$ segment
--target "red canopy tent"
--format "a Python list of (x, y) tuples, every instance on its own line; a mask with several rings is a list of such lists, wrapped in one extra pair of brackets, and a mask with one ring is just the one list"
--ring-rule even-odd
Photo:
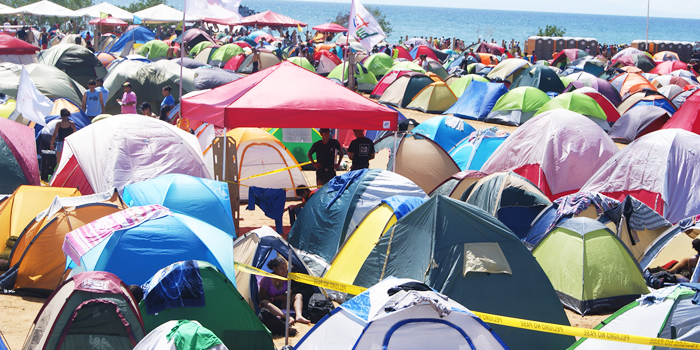
[(302, 27), (308, 26), (307, 24), (277, 13), (268, 10), (263, 12), (259, 13), (243, 18), (238, 25), (247, 26), (254, 26), (265, 27), (263, 26), (278, 27), (280, 26), (285, 27), (295, 27), (298, 25)]
[(197, 120), (228, 128), (250, 127), (308, 128), (314, 127), (346, 129), (385, 130), (397, 130), (398, 112), (383, 106), (288, 61), (211, 90), (182, 98), (182, 112), (184, 118)]
[(120, 19), (110, 16), (109, 16), (105, 18), (97, 18), (93, 19), (88, 22), (90, 25), (105, 26), (112, 26), (127, 27), (128, 23)]
[(334, 23), (326, 23), (313, 27), (312, 29), (320, 32), (331, 33), (347, 32), (349, 30), (348, 29), (338, 24)]
[(41, 50), (39, 47), (30, 44), (22, 40), (16, 38), (7, 34), (0, 33), (0, 55), (16, 55), (33, 54)]

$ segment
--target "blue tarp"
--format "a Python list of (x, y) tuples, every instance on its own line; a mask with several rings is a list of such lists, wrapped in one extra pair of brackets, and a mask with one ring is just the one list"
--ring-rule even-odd
[(488, 83), (477, 81), (472, 81), (468, 86), (462, 95), (456, 103), (442, 114), (451, 114), (464, 119), (478, 120), (483, 121), (501, 96), (505, 94), (508, 90), (504, 84), (500, 83)]
[(222, 182), (180, 174), (167, 174), (153, 179), (128, 185), (123, 190), (123, 200), (129, 207), (151, 205), (156, 204), (165, 206), (173, 212), (184, 214), (201, 220), (219, 229), (233, 237), (235, 232), (229, 197), (228, 185)]
[(127, 43), (132, 42), (143, 44), (147, 42), (155, 39), (155, 33), (145, 27), (139, 26), (122, 34), (122, 36), (110, 47), (108, 51), (112, 53), (121, 53), (125, 47)]
[(453, 148), (461, 141), (471, 135), (475, 130), (472, 126), (460, 119), (452, 116), (437, 116), (429, 119), (423, 122), (412, 130), (413, 133), (422, 135), (434, 141), (439, 145), (448, 153)]
[(421, 205), (425, 202), (425, 199), (416, 197), (406, 196), (402, 196), (393, 196), (382, 200), (382, 202), (390, 206), (394, 210), (394, 214), (397, 220), (401, 219), (405, 215), (415, 208)]
[(676, 109), (672, 102), (666, 99), (660, 98), (661, 99), (647, 100), (641, 100), (634, 104), (630, 109), (638, 106), (649, 105), (658, 107), (662, 108), (668, 112), (671, 117), (676, 111)]

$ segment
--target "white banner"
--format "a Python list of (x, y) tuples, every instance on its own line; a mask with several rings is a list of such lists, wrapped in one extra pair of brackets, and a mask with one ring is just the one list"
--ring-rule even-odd
[(376, 20), (364, 6), (357, 0), (353, 0), (352, 2), (348, 25), (349, 35), (356, 38), (370, 53), (374, 46), (386, 38), (384, 31)]
[(20, 78), (16, 103), (16, 110), (21, 113), (23, 118), (34, 122), (41, 125), (46, 126), (45, 117), (53, 110), (53, 102), (39, 91), (31, 79), (29, 74), (23, 66)]
[(241, 0), (185, 0), (185, 8), (186, 14), (201, 18), (222, 19), (227, 19), (234, 18), (240, 23), (241, 17), (238, 10)]

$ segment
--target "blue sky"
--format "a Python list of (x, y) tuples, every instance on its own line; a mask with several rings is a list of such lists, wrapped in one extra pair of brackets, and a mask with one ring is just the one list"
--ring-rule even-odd
[[(577, 13), (613, 15), (647, 16), (647, 0), (598, 0), (570, 1), (532, 0), (528, 1), (516, 0), (481, 1), (453, 0), (362, 0), (363, 4), (375, 4), (421, 6), (447, 7), (502, 10)], [(695, 1), (667, 0), (650, 0), (650, 17), (657, 17), (686, 18), (696, 19), (700, 18), (700, 8)], [(309, 1), (336, 2), (349, 3), (349, 0), (302, 0)], [(249, 2), (254, 4), (254, 0)]]

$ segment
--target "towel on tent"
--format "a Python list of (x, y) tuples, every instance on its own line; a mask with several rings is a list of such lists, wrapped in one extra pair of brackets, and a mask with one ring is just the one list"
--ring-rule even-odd
[(278, 234), (283, 234), (283, 228), (282, 221), (286, 197), (286, 191), (283, 189), (274, 189), (262, 188), (251, 186), (249, 189), (249, 202), (246, 210), (255, 210), (255, 205), (261, 208), (267, 217), (275, 220), (276, 230)]
[(155, 275), (142, 287), (145, 295), (143, 300), (146, 306), (147, 314), (155, 314), (169, 308), (196, 307), (201, 307), (205, 306), (205, 300), (202, 280), (197, 263), (192, 260), (172, 264), (161, 270)]
[(223, 343), (214, 333), (195, 322), (188, 320), (180, 320), (171, 330), (166, 336), (166, 340), (172, 340), (177, 350), (206, 350)]

